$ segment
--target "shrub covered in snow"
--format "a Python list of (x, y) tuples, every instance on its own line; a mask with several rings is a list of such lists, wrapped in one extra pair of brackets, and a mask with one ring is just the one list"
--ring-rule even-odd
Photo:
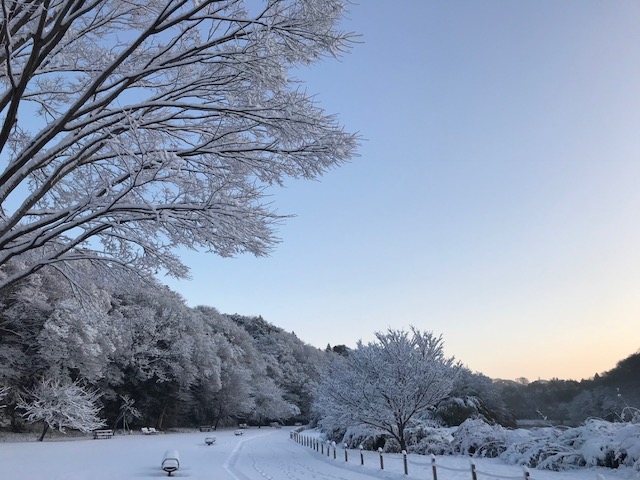
[(342, 439), (334, 439), (337, 441), (340, 440), (341, 444), (347, 444), (348, 448), (358, 448), (361, 444), (365, 450), (374, 450), (386, 443), (385, 435), (377, 429), (364, 425), (348, 427)]
[(585, 465), (582, 457), (570, 446), (562, 443), (559, 438), (561, 433), (560, 429), (550, 428), (541, 428), (543, 429), (529, 431), (517, 441), (509, 444), (506, 450), (499, 457), (508, 463), (522, 465), (530, 467), (557, 471)]
[(445, 455), (451, 453), (451, 444), (453, 440), (452, 431), (455, 429), (434, 426), (426, 424), (421, 424), (413, 428), (407, 429), (407, 434), (408, 452), (426, 455), (432, 454), (437, 455)]
[[(616, 468), (626, 466), (640, 472), (640, 423), (614, 423), (597, 419), (589, 420), (579, 427), (573, 428), (544, 427), (530, 430), (522, 429), (509, 429), (496, 425), (490, 425), (479, 419), (469, 419), (456, 428), (439, 427), (432, 422), (415, 422), (406, 432), (407, 450), (414, 454), (467, 455), (477, 457), (498, 457), (507, 463), (521, 465), (533, 468), (556, 471), (590, 467)], [(357, 448), (361, 445), (368, 450), (374, 450), (381, 446), (386, 452), (397, 452), (400, 448), (398, 442), (383, 432), (367, 426), (348, 427), (343, 438), (334, 440), (347, 444), (349, 448)]]
[(548, 428), (528, 431), (528, 437), (512, 443), (500, 456), (506, 462), (555, 471), (574, 468), (598, 466), (612, 468), (616, 468), (622, 465), (629, 466), (640, 472), (640, 424), (614, 423), (593, 418), (580, 427), (566, 429)]
[(480, 457), (495, 457), (507, 449), (507, 430), (501, 426), (495, 425), (490, 425), (479, 419), (467, 419), (453, 432), (453, 440), (451, 443), (452, 453), (459, 454), (470, 455)]

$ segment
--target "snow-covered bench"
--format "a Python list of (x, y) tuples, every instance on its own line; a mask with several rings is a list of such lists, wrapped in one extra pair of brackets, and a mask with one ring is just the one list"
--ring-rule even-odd
[(148, 427), (142, 427), (141, 430), (143, 434), (148, 435), (152, 435), (160, 433), (154, 428), (152, 427), (146, 428)]
[(171, 476), (173, 472), (177, 471), (180, 465), (178, 452), (175, 450), (167, 450), (164, 455), (162, 461), (161, 468)]
[(235, 430), (234, 433), (237, 436), (243, 435), (243, 431), (241, 430)]
[(207, 437), (205, 438), (205, 442), (207, 445), (211, 445), (215, 443), (216, 439), (216, 437), (212, 437)]
[(214, 430), (213, 426), (200, 426), (199, 428), (200, 432), (209, 432), (213, 430)]
[(108, 439), (112, 437), (113, 435), (113, 430), (109, 429), (104, 429), (100, 430), (97, 430), (93, 431), (93, 438), (96, 439)]

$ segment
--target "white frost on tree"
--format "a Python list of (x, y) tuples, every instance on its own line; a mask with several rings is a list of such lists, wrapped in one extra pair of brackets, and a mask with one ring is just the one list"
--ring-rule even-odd
[(3, 408), (7, 406), (3, 403), (5, 397), (9, 394), (10, 390), (10, 388), (5, 386), (1, 387), (0, 388), (0, 408)]
[(264, 201), (265, 189), (290, 177), (314, 179), (353, 156), (357, 139), (326, 115), (289, 75), (287, 70), (347, 50), (351, 35), (335, 29), (343, 13), (344, 0), (269, 0), (246, 7), (242, 0), (50, 0), (39, 2), (2, 0), (0, 12), (0, 270), (12, 264), (11, 274), (0, 275), (0, 289), (50, 264), (65, 272), (80, 260), (103, 263), (147, 275), (162, 269), (177, 277), (189, 275), (174, 252), (177, 247), (200, 249), (229, 257), (244, 251), (263, 256), (277, 242), (272, 229), (281, 217)]
[(29, 392), (26, 399), (20, 399), (17, 407), (24, 410), (23, 416), (29, 423), (44, 422), (43, 429), (39, 441), (43, 440), (49, 428), (54, 428), (63, 432), (68, 428), (81, 431), (86, 433), (105, 425), (104, 421), (99, 418), (100, 408), (97, 403), (101, 395), (95, 390), (87, 389), (76, 382), (72, 383), (67, 383), (55, 378), (45, 378), (34, 389)]
[(120, 395), (121, 403), (118, 416), (115, 422), (116, 428), (118, 424), (121, 421), (123, 431), (126, 432), (130, 430), (130, 425), (132, 421), (141, 417), (142, 415), (140, 411), (135, 407), (134, 408), (135, 400), (127, 395)]
[(74, 298), (66, 299), (56, 303), (49, 318), (46, 320), (38, 337), (38, 349), (42, 360), (47, 367), (46, 376), (65, 378), (72, 372), (89, 382), (96, 382), (104, 377), (111, 361), (110, 355), (114, 350), (111, 339), (111, 328), (108, 320), (107, 309), (109, 305), (109, 295), (96, 290), (92, 292), (91, 301), (83, 303)]
[(261, 425), (266, 420), (282, 420), (294, 417), (300, 413), (299, 407), (285, 400), (283, 396), (283, 392), (270, 377), (263, 377), (254, 379), (254, 387), (253, 398), (255, 403), (255, 407), (250, 416)]
[(365, 345), (359, 342), (356, 349), (349, 352), (348, 357), (338, 357), (328, 373), (318, 386), (315, 407), (321, 418), (321, 424), (330, 428), (337, 426), (344, 427), (362, 424), (376, 428), (389, 434), (399, 442), (401, 449), (406, 449), (404, 433), (412, 420), (432, 409), (451, 392), (460, 367), (453, 358), (444, 357), (442, 338), (434, 336), (431, 332), (421, 332), (413, 327), (410, 332), (389, 329), (386, 333), (376, 332), (376, 341)]

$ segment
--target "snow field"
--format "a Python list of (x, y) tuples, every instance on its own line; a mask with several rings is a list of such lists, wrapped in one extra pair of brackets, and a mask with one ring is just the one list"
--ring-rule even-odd
[[(246, 429), (242, 436), (235, 436), (233, 429), (206, 433), (171, 433), (153, 436), (139, 434), (117, 435), (107, 440), (78, 439), (54, 440), (0, 443), (0, 462), (3, 480), (121, 480), (168, 477), (160, 468), (164, 452), (171, 449), (178, 450), (180, 457), (180, 468), (172, 477), (199, 480), (351, 480), (391, 479), (432, 480), (431, 461), (428, 456), (408, 455), (408, 476), (403, 473), (402, 454), (384, 454), (384, 470), (380, 470), (378, 452), (363, 451), (365, 465), (360, 465), (358, 450), (348, 450), (348, 463), (344, 459), (344, 449), (337, 445), (335, 460), (331, 449), (329, 456), (320, 453), (291, 439), (289, 428), (275, 429), (267, 427)], [(595, 480), (600, 473), (608, 480), (627, 480), (637, 478), (630, 469), (612, 470), (591, 468), (568, 472), (531, 471), (531, 480)], [(522, 468), (506, 465), (497, 459), (475, 459), (478, 480), (523, 479)], [(449, 457), (437, 457), (438, 480), (472, 480), (469, 457)], [(216, 443), (210, 446), (205, 444), (205, 437), (216, 436)], [(320, 434), (314, 431), (307, 431), (302, 434), (319, 439)]]

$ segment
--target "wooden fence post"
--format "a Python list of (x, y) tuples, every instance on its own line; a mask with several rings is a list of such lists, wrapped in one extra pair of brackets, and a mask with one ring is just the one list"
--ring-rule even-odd
[(360, 455), (361, 465), (364, 465), (363, 446), (364, 445), (359, 445)]
[(474, 462), (472, 461), (474, 460), (470, 460), (471, 468), (472, 480), (478, 480), (477, 477), (476, 467)]
[(348, 447), (346, 443), (344, 443), (343, 448), (344, 446), (344, 450), (345, 462), (348, 462), (348, 451), (347, 447)]
[(404, 470), (404, 474), (407, 475), (408, 475), (408, 467), (407, 454), (406, 450), (402, 450), (403, 458)]
[(382, 447), (379, 447), (378, 449), (380, 460), (380, 467), (382, 471), (384, 469), (383, 452)]
[(437, 474), (436, 459), (434, 455), (432, 453), (431, 456), (431, 462), (432, 468), (433, 480), (437, 480)]

